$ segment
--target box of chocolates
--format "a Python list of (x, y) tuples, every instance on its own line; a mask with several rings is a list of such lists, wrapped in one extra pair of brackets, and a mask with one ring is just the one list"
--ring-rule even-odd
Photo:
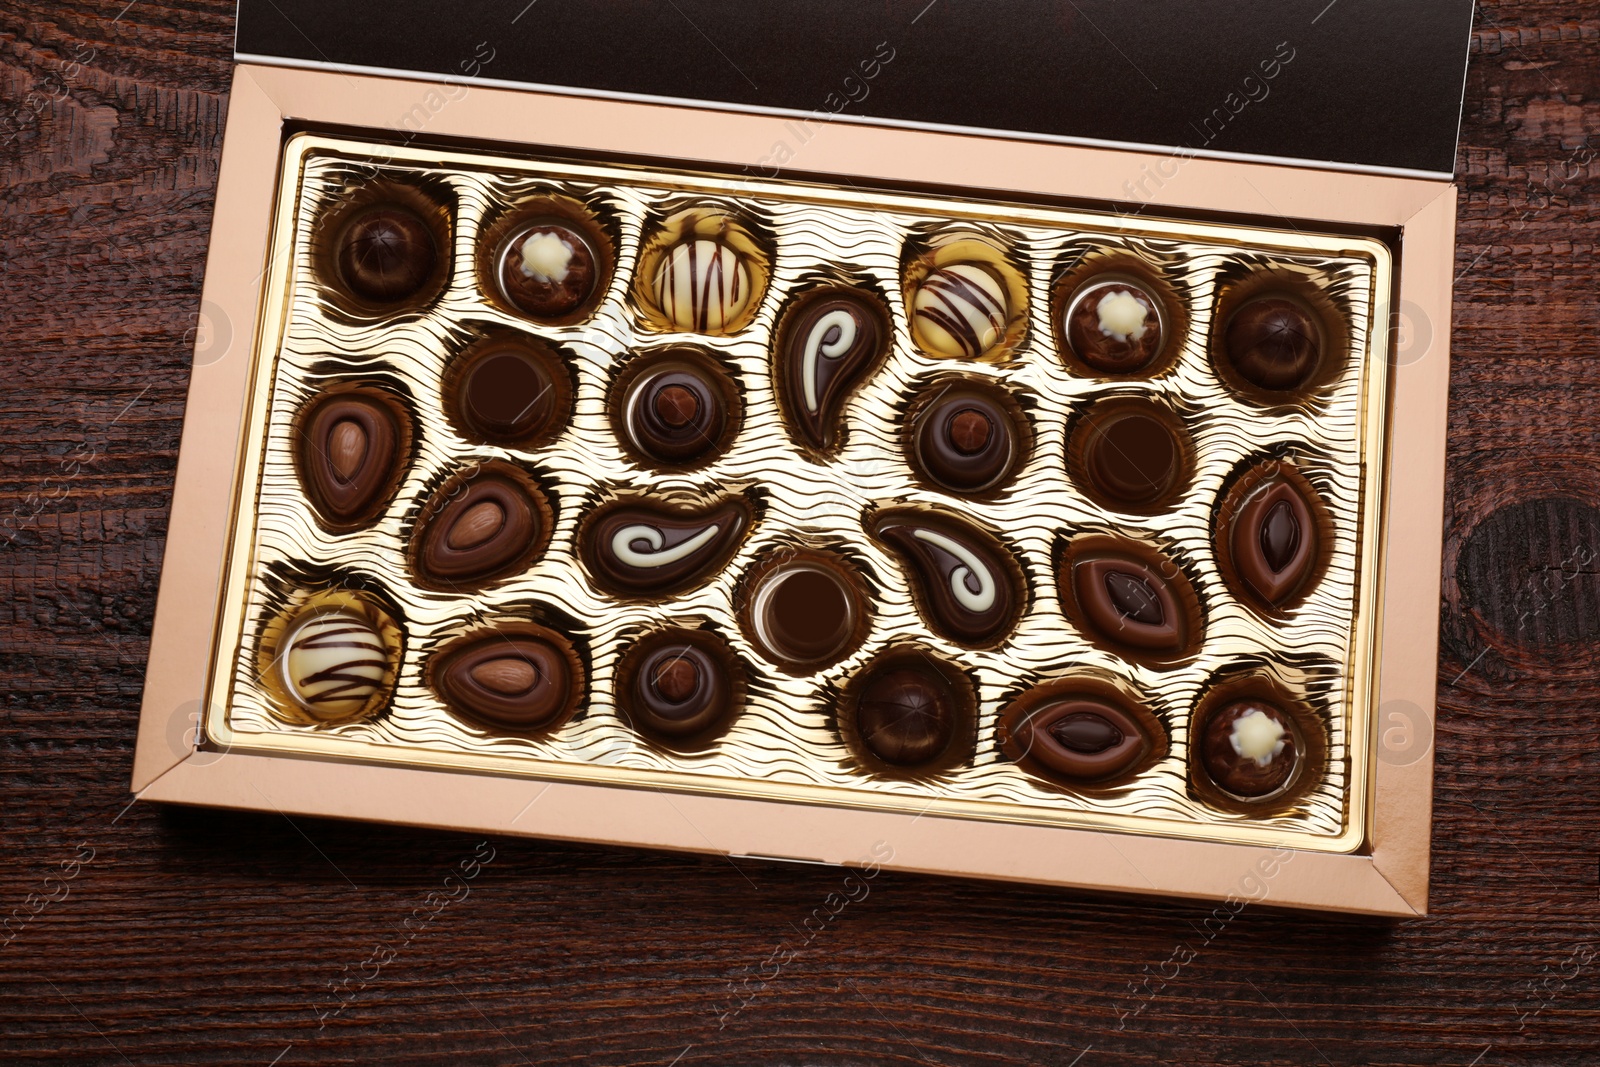
[[(1105, 195), (1149, 160), (1127, 150), (880, 124), (830, 124), (808, 137), (806, 171), (751, 166), (785, 119), (751, 109), (246, 64), (235, 81), (205, 300), (232, 340), (198, 353), (134, 776), (144, 798), (657, 847), (1223, 899), (1268, 866), (1277, 903), (1400, 915), (1424, 909), (1453, 191), (1446, 180), (1192, 156), (1135, 211)], [(424, 137), (385, 121), (395, 102), (439, 96)]]

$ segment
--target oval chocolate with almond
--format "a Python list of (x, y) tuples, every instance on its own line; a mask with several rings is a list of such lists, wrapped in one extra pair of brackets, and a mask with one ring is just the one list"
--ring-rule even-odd
[(312, 401), (303, 415), (297, 450), (297, 470), (305, 493), (324, 523), (339, 530), (362, 526), (376, 518), (398, 483), (402, 452), (402, 433), (395, 410), (384, 401), (360, 391), (324, 395)]
[(457, 478), (443, 486), (424, 514), (414, 539), (413, 563), (418, 576), (432, 585), (453, 589), (506, 576), (531, 560), (544, 531), (544, 511), (520, 481), (502, 472), (491, 470), (471, 478)]
[(456, 713), (488, 725), (525, 731), (548, 729), (566, 720), (578, 701), (581, 688), (580, 669), (569, 644), (553, 631), (495, 632), (470, 636), (445, 649), (431, 672), (434, 686)]

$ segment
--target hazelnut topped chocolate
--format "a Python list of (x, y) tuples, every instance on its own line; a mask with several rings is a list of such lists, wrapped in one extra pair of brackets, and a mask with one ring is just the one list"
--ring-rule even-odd
[(576, 654), (563, 636), (544, 628), (523, 624), (469, 635), (442, 650), (428, 672), (434, 686), (452, 709), (465, 717), (492, 728), (523, 732), (549, 730), (568, 719), (582, 694), (582, 671)]
[(411, 557), (415, 575), (424, 585), (460, 592), (512, 574), (529, 564), (549, 539), (550, 507), (522, 474), (507, 466), (489, 465), (473, 468), (447, 481), (426, 505), (412, 540)]
[(348, 288), (359, 297), (380, 304), (396, 303), (415, 295), (433, 275), (440, 256), (433, 231), (414, 211), (397, 204), (377, 204), (357, 213), (346, 223), (337, 240), (336, 261), (340, 276)]
[(1074, 295), (1065, 313), (1066, 337), (1073, 353), (1091, 368), (1109, 374), (1132, 374), (1146, 369), (1158, 358), (1166, 341), (1164, 318), (1159, 302), (1145, 286), (1130, 280), (1104, 279), (1086, 284)]
[(914, 409), (909, 436), (913, 466), (939, 487), (960, 493), (981, 493), (1002, 486), (1022, 462), (1024, 443), (1014, 403), (999, 386), (963, 379), (931, 383)]
[(632, 726), (656, 740), (671, 745), (702, 741), (724, 728), (736, 710), (739, 694), (735, 657), (722, 639), (706, 631), (666, 630), (643, 637), (628, 650), (618, 671), (616, 696), (620, 715)]
[(727, 450), (739, 429), (738, 420), (741, 409), (737, 390), (727, 373), (711, 359), (688, 349), (675, 350), (641, 357), (619, 380), (620, 399), (613, 401), (614, 418), (621, 422), (621, 439), (640, 457), (654, 464), (687, 465), (711, 461)]

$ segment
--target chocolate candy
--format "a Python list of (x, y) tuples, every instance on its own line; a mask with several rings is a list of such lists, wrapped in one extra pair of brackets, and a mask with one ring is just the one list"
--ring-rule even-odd
[(546, 730), (565, 721), (575, 707), (582, 690), (577, 657), (563, 637), (541, 628), (528, 628), (468, 636), (443, 650), (430, 672), (433, 685), (456, 713), (492, 726), (519, 731)]
[(744, 622), (748, 633), (765, 658), (796, 674), (812, 673), (842, 659), (860, 641), (866, 627), (866, 606), (858, 575), (844, 563), (819, 553), (794, 554), (787, 551), (759, 566), (746, 586)]
[(1022, 696), (1003, 716), (1004, 753), (1031, 772), (1070, 785), (1102, 784), (1132, 772), (1151, 755), (1155, 743), (1141, 717), (1120, 706), (1116, 699), (1091, 693), (1038, 691)]
[(992, 267), (979, 262), (957, 262), (932, 270), (917, 287), (911, 301), (912, 330), (920, 348), (932, 355), (976, 360), (1003, 340), (1011, 315), (1010, 302), (1005, 285)]
[(1247, 801), (1268, 799), (1287, 789), (1299, 765), (1303, 744), (1293, 719), (1283, 710), (1264, 700), (1244, 699), (1226, 705), (1209, 714), (1200, 732), (1198, 744), (1200, 765), (1213, 783), (1232, 797)]
[(312, 612), (294, 622), (281, 641), (278, 657), (285, 691), (305, 713), (320, 721), (333, 721), (350, 718), (362, 712), (379, 692), (390, 672), (390, 655), (375, 617), (353, 610), (339, 609)]
[(433, 586), (456, 590), (509, 575), (525, 566), (538, 549), (547, 529), (547, 510), (517, 478), (490, 467), (474, 476), (459, 477), (442, 487), (419, 524), (413, 543), (413, 564), (419, 578)]
[(656, 305), (668, 324), (676, 330), (710, 334), (725, 333), (740, 318), (752, 295), (752, 281), (749, 269), (740, 253), (724, 242), (706, 237), (692, 237), (668, 250), (658, 266), (652, 289)]
[(346, 286), (359, 297), (381, 304), (395, 303), (415, 295), (434, 272), (438, 261), (438, 251), (432, 229), (413, 212), (397, 205), (377, 205), (360, 212), (348, 222), (338, 238), (336, 260), (340, 276)]
[(732, 653), (720, 639), (704, 631), (673, 630), (652, 634), (640, 640), (626, 654), (618, 672), (617, 698), (620, 712), (628, 722), (643, 733), (670, 744), (703, 739), (725, 725), (735, 709), (736, 683)]
[(1005, 548), (990, 535), (960, 519), (909, 510), (888, 511), (873, 523), (872, 533), (898, 553), (912, 577), (919, 607), (932, 629), (951, 640), (975, 646), (995, 643), (1003, 638), (1015, 620), (1022, 598)]
[(1316, 570), (1320, 536), (1311, 505), (1305, 495), (1310, 489), (1283, 464), (1277, 474), (1269, 474), (1250, 487), (1234, 514), (1227, 539), (1233, 571), (1248, 592), (1267, 609), (1284, 608), (1302, 593)]
[(467, 356), (457, 381), (454, 411), (470, 435), (491, 444), (525, 447), (546, 441), (564, 429), (569, 416), (569, 389), (564, 371), (551, 356), (520, 341), (500, 339), (488, 343)]
[(937, 671), (903, 662), (875, 669), (863, 681), (855, 702), (856, 730), (862, 745), (880, 760), (899, 767), (915, 767), (935, 761), (949, 746), (956, 732), (957, 704), (948, 682)]
[(1160, 309), (1154, 296), (1140, 284), (1118, 279), (1093, 282), (1085, 286), (1074, 296), (1066, 314), (1066, 336), (1073, 353), (1093, 369), (1110, 374), (1133, 374), (1150, 366), (1161, 352), (1166, 337)]
[(664, 595), (680, 592), (702, 582), (726, 565), (737, 547), (750, 519), (745, 505), (732, 501), (701, 511), (678, 510), (644, 502), (609, 507), (592, 518), (580, 539), (582, 555), (597, 586), (619, 596)]
[(1323, 333), (1313, 314), (1297, 300), (1284, 296), (1260, 296), (1247, 302), (1232, 314), (1225, 331), (1225, 352), (1232, 369), (1248, 383), (1266, 390), (1278, 391), (1294, 389), (1304, 384), (1316, 373), (1322, 356)]
[(784, 403), (800, 439), (820, 451), (833, 447), (839, 416), (852, 390), (880, 360), (888, 343), (887, 316), (874, 297), (844, 288), (829, 288), (806, 295), (785, 317), (775, 351)]
[(304, 489), (321, 519), (330, 526), (348, 530), (369, 523), (381, 510), (398, 482), (400, 465), (403, 461), (401, 429), (394, 408), (376, 396), (358, 392), (325, 394), (313, 400), (305, 410), (297, 442), (297, 471)]
[(914, 417), (910, 433), (913, 463), (932, 483), (955, 492), (978, 493), (995, 488), (1009, 478), (1021, 461), (1021, 435), (1014, 416), (1000, 389), (964, 381), (933, 383), (924, 391), (927, 398)]
[(1174, 564), (1130, 542), (1123, 546), (1111, 546), (1070, 553), (1064, 592), (1070, 595), (1076, 619), (1092, 639), (1120, 654), (1134, 658), (1171, 658), (1187, 654), (1201, 637), (1197, 603), (1186, 578)]
[(542, 219), (520, 228), (507, 240), (501, 257), (499, 283), (505, 298), (526, 314), (539, 319), (561, 319), (578, 311), (593, 295), (600, 272), (599, 260), (589, 238), (574, 225), (560, 219)]
[(726, 376), (707, 361), (669, 357), (646, 360), (625, 390), (622, 405), (626, 439), (645, 457), (665, 463), (684, 463), (712, 459), (727, 447), (736, 429), (731, 416), (736, 394)]
[(1069, 461), (1074, 473), (1097, 501), (1115, 510), (1143, 510), (1169, 501), (1186, 478), (1187, 449), (1183, 441), (1183, 432), (1171, 411), (1151, 401), (1136, 399), (1117, 399), (1096, 404), (1074, 430), (1069, 448)]

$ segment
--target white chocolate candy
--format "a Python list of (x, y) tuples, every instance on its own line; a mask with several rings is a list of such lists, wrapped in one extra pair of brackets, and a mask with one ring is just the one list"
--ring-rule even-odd
[(524, 240), (520, 247), (521, 264), (520, 268), (524, 275), (548, 284), (560, 284), (566, 279), (575, 250), (557, 234), (547, 231), (534, 233)]
[(387, 671), (388, 654), (381, 637), (370, 621), (356, 614), (343, 611), (317, 615), (299, 624), (285, 639), (282, 655), (283, 675), (289, 695), (315, 717), (327, 720), (358, 713), (378, 690)]
[(1284, 750), (1284, 727), (1272, 718), (1259, 710), (1254, 710), (1234, 720), (1229, 741), (1234, 752), (1242, 758), (1251, 759), (1260, 767), (1265, 767)]
[(703, 333), (722, 333), (744, 310), (751, 296), (750, 273), (741, 256), (725, 244), (706, 238), (695, 238), (674, 246), (661, 262), (654, 280), (654, 296), (660, 312), (676, 330)]
[(1137, 341), (1144, 335), (1149, 310), (1146, 305), (1125, 289), (1104, 297), (1098, 304), (1098, 324), (1101, 332), (1121, 342)]
[(1009, 302), (1003, 284), (989, 268), (974, 262), (961, 262), (934, 270), (919, 286), (912, 300), (913, 323), (920, 345), (932, 355), (979, 358), (1002, 338), (1010, 315)]

